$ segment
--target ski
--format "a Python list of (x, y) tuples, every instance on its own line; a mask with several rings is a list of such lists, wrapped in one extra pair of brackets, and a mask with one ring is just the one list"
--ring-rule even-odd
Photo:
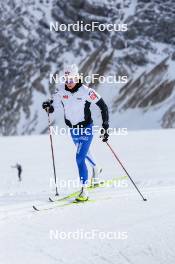
[(56, 199), (49, 197), (49, 201), (52, 202), (59, 202), (67, 200), (71, 198), (72, 198), (76, 197), (79, 193), (79, 191), (75, 191), (77, 192), (74, 192), (68, 195), (58, 199)]
[[(49, 196), (49, 201), (53, 204), (49, 206), (48, 204), (40, 205), (33, 205), (33, 209), (36, 211), (40, 211), (49, 210), (59, 207), (63, 207), (74, 204), (79, 204), (88, 202), (92, 202), (95, 200), (89, 199), (84, 202), (78, 202), (73, 199), (74, 198), (79, 195), (79, 190), (68, 195), (58, 199), (54, 199), (50, 197)], [(123, 180), (127, 178), (126, 176), (121, 176), (123, 177), (113, 178), (115, 179), (105, 180), (100, 183), (100, 184), (93, 186), (89, 186), (86, 188), (90, 191), (92, 191), (97, 188), (102, 188), (107, 186), (111, 186), (118, 183), (121, 180)], [(72, 199), (74, 200), (71, 200)]]
[[(93, 190), (97, 188), (102, 188), (106, 187), (110, 185), (116, 184), (120, 181), (128, 178), (126, 176), (122, 176), (122, 177), (115, 178), (107, 180), (105, 180), (101, 181), (98, 185), (90, 185), (86, 188), (90, 191)], [(54, 198), (50, 197), (49, 196), (49, 201), (52, 202), (59, 202), (70, 199), (76, 197), (79, 193), (79, 191), (75, 191), (77, 192), (74, 192), (68, 195), (61, 198), (56, 198), (56, 200), (54, 196)]]
[(70, 200), (69, 202), (69, 200), (64, 203), (60, 204), (62, 203), (58, 204), (55, 204), (51, 206), (36, 206), (34, 205), (32, 206), (35, 211), (45, 211), (52, 210), (57, 208), (69, 206), (74, 205), (79, 205), (87, 203), (92, 203), (96, 201), (97, 200), (91, 199), (86, 200), (88, 201), (82, 201)]

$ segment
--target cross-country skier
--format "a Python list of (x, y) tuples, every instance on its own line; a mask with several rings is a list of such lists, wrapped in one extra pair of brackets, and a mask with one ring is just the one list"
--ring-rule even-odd
[(21, 175), (22, 173), (22, 166), (19, 164), (17, 162), (15, 166), (12, 166), (12, 168), (16, 168), (18, 173), (18, 179), (21, 183), (22, 179)]
[[(76, 160), (79, 172), (79, 174), (82, 186), (80, 193), (76, 199), (78, 201), (84, 201), (88, 200), (88, 195), (86, 187), (88, 180), (88, 172), (85, 160), (89, 162), (93, 168), (93, 177), (94, 183), (102, 169), (97, 167), (96, 163), (89, 150), (93, 137), (93, 133), (92, 129), (93, 125), (93, 121), (91, 117), (91, 112), (90, 107), (91, 103), (95, 103), (99, 107), (101, 111), (102, 121), (102, 127), (101, 134), (103, 142), (107, 141), (109, 136), (108, 132), (109, 124), (108, 108), (104, 101), (101, 97), (95, 90), (84, 85), (81, 81), (79, 75), (77, 66), (74, 64), (66, 67), (64, 75), (65, 79), (65, 83), (60, 85), (53, 96), (52, 100), (45, 101), (42, 105), (43, 109), (44, 109), (50, 113), (54, 113), (54, 107), (55, 109), (57, 104), (61, 101), (64, 111), (65, 122), (68, 127), (70, 127), (71, 136), (77, 148), (76, 156)], [(77, 133), (77, 128), (78, 130), (79, 133)]]

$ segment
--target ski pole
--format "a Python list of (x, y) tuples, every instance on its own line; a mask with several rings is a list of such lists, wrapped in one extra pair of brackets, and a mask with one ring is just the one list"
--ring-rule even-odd
[(136, 189), (138, 193), (139, 193), (143, 200), (143, 201), (147, 201), (147, 200), (142, 194), (133, 180), (127, 171), (118, 157), (108, 142), (106, 142), (106, 143), (115, 157), (118, 162), (121, 166), (129, 178)]
[(57, 179), (56, 175), (55, 160), (54, 155), (53, 142), (51, 132), (50, 126), (51, 126), (49, 111), (47, 111), (48, 115), (48, 123), (49, 129), (50, 143), (51, 147), (52, 159), (53, 167), (54, 177), (56, 189), (56, 193), (55, 196), (59, 196), (57, 185)]

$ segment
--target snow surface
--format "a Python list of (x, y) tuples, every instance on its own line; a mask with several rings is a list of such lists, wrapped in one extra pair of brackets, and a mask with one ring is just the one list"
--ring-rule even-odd
[[(96, 202), (57, 208), (49, 211), (35, 212), (32, 208), (33, 204), (43, 204), (47, 201), (49, 196), (54, 194), (54, 189), (49, 187), (49, 182), (52, 177), (52, 169), (49, 139), (47, 135), (41, 136), (7, 137), (0, 138), (1, 155), (0, 178), (1, 182), (0, 189), (0, 232), (1, 236), (0, 245), (1, 250), (0, 263), (5, 264), (17, 263), (36, 264), (40, 263), (45, 264), (59, 263), (80, 264), (92, 263), (147, 264), (172, 264), (175, 260), (174, 246), (175, 242), (175, 177), (174, 155), (175, 145), (174, 136), (175, 130), (169, 130), (129, 131), (128, 136), (111, 136), (110, 142), (143, 193), (149, 200), (144, 203), (128, 180), (128, 188), (121, 187), (99, 188), (90, 192), (90, 196)], [(56, 155), (56, 163), (57, 175), (59, 180), (77, 179), (77, 169), (74, 157), (76, 149), (68, 136), (54, 136), (54, 143)], [(96, 136), (92, 147), (99, 164), (103, 166), (103, 179), (109, 179), (125, 175), (114, 159), (107, 146)], [(50, 238), (50, 231), (72, 232), (79, 231), (87, 232), (95, 229), (101, 232), (115, 232), (127, 234), (127, 239), (114, 240), (110, 239), (74, 239), (64, 240)], [(23, 165), (23, 179), (22, 183), (17, 182), (16, 170), (11, 168), (17, 161)], [(70, 193), (73, 189), (60, 189), (60, 195)]]

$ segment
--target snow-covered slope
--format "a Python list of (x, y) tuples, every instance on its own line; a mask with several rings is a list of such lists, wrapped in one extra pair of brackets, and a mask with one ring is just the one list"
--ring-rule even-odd
[[(123, 185), (97, 189), (90, 192), (90, 196), (96, 202), (79, 205), (73, 205), (42, 212), (35, 212), (31, 209), (33, 204), (43, 204), (48, 201), (48, 196), (54, 194), (54, 189), (49, 187), (50, 178), (53, 178), (52, 172), (50, 148), (48, 136), (12, 137), (0, 138), (1, 155), (0, 178), (0, 232), (1, 236), (0, 245), (1, 250), (0, 263), (7, 264), (16, 263), (20, 264), (25, 263), (36, 264), (69, 263), (95, 263), (148, 264), (172, 264), (175, 260), (174, 248), (175, 238), (174, 224), (175, 220), (175, 180), (174, 151), (175, 147), (174, 130), (148, 130), (150, 131), (131, 132), (126, 136), (111, 136), (110, 143), (116, 151), (140, 189), (149, 200), (144, 203), (129, 181)], [(54, 142), (56, 157), (56, 165), (58, 180), (76, 180), (78, 176), (74, 157), (75, 149), (73, 144), (68, 136), (54, 136)], [(96, 137), (93, 146), (93, 150), (99, 163), (103, 166), (103, 179), (109, 179), (125, 175), (116, 162), (106, 145)], [(118, 240), (97, 238), (93, 239), (54, 239), (50, 232), (73, 232), (81, 233), (90, 232), (95, 229), (96, 235), (100, 232), (118, 234)], [(18, 161), (23, 165), (23, 183), (17, 183), (16, 171), (9, 167)], [(73, 191), (73, 187), (69, 189), (64, 188), (60, 189), (60, 196)]]

